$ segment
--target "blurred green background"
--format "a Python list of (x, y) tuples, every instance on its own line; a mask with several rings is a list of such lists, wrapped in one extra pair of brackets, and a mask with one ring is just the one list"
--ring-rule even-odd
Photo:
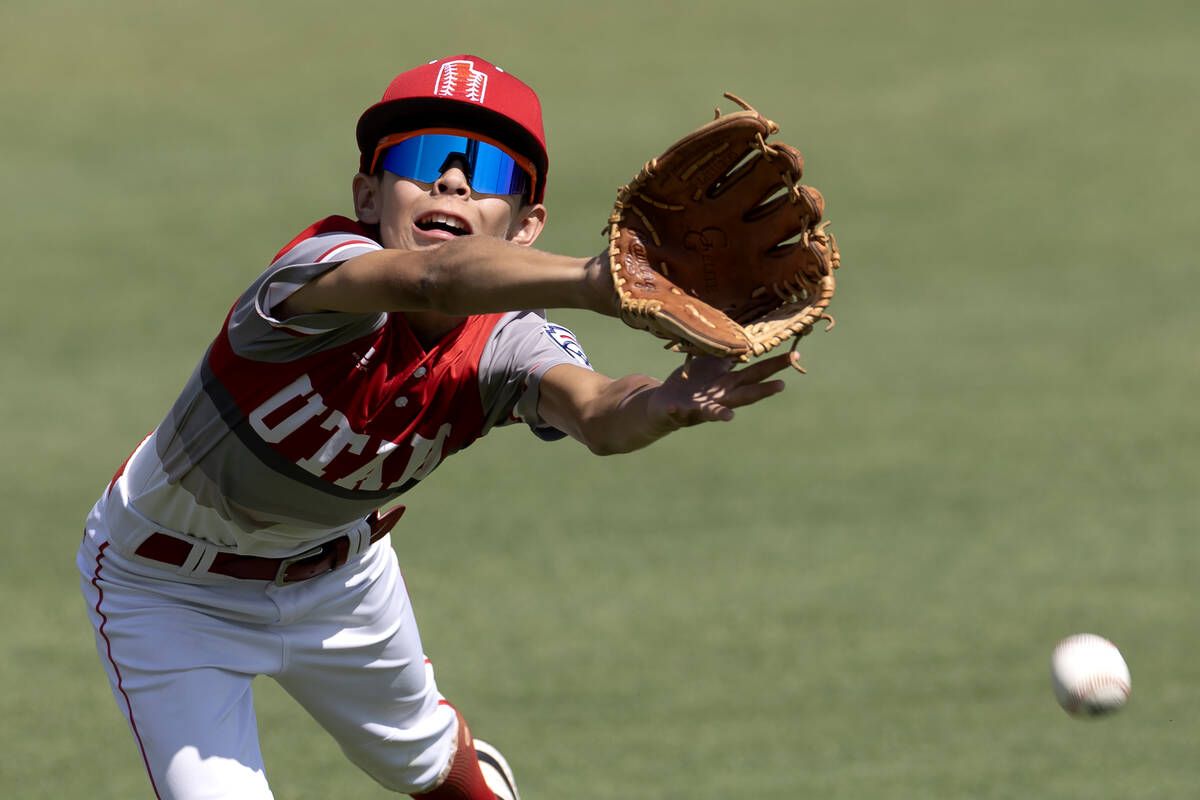
[[(394, 538), (442, 689), (514, 764), (524, 798), (1185, 798), (1200, 790), (1200, 649), (1196, 634), (1200, 452), (1196, 238), (1200, 124), (1200, 6), (1190, 2), (710, 2), (377, 2), (5, 0), (0, 9), (0, 247), (6, 255), (0, 294), (4, 542), (0, 575), (6, 641), (0, 661), (0, 793), (9, 798), (129, 798), (152, 794), (96, 656), (73, 562), (84, 516), (116, 466), (167, 409), (234, 298), (285, 241), (317, 217), (348, 212), (356, 117), (401, 69), (451, 53), (478, 53), (532, 83), (542, 96), (552, 161), (544, 248), (576, 255), (595, 254), (616, 187), (734, 91), (774, 118), (807, 159), (806, 181), (822, 189), (843, 253), (833, 331), (803, 341), (803, 364), (783, 396), (627, 457), (598, 458), (567, 442), (546, 446), (517, 429), (497, 431), (408, 496), (409, 512)], [(267, 772), (278, 798), (368, 798), (382, 794), (272, 682), (256, 683)], [(1047, 672), (1056, 639), (1079, 630), (1105, 634), (1122, 647), (1134, 675), (1131, 707), (1104, 721), (1073, 721), (1054, 704)], [(561, 312), (602, 372), (666, 374), (678, 360), (612, 320)]]

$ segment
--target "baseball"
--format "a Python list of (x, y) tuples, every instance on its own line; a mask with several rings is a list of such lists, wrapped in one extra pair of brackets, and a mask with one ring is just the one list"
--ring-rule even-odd
[(1106, 638), (1094, 634), (1084, 633), (1067, 637), (1058, 643), (1053, 652), (1051, 662), (1051, 673), (1053, 688), (1059, 704), (1071, 715), (1102, 715), (1118, 710), (1127, 702), (1131, 691), (1131, 675), (1124, 658), (1116, 646)]

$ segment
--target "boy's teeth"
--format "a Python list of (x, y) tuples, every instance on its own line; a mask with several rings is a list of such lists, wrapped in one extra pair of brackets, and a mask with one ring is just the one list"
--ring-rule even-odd
[(461, 223), (443, 214), (434, 214), (430, 219), (431, 223), (444, 225), (458, 229), (462, 229)]

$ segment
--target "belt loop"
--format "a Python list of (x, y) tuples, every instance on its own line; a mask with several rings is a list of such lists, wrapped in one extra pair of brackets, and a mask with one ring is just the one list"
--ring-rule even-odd
[(194, 575), (207, 573), (216, 555), (217, 549), (193, 542), (190, 550), (184, 562), (177, 568), (176, 573), (180, 575)]
[(368, 520), (363, 521), (353, 529), (347, 532), (346, 537), (349, 545), (348, 550), (347, 557), (353, 557), (364, 552), (370, 547), (371, 541), (371, 527)]

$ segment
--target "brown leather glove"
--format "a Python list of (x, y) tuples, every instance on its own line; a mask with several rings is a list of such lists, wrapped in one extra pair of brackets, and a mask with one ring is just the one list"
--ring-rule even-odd
[(745, 110), (722, 115), (685, 136), (643, 167), (633, 181), (620, 189), (609, 222), (609, 261), (623, 322), (669, 341), (668, 347), (693, 355), (708, 354), (748, 360), (794, 337), (798, 341), (820, 319), (833, 320), (825, 312), (835, 292), (834, 270), (839, 264), (837, 245), (822, 220), (825, 200), (817, 189), (799, 184), (804, 158), (793, 146), (766, 141), (779, 127), (734, 95), (724, 95)]

